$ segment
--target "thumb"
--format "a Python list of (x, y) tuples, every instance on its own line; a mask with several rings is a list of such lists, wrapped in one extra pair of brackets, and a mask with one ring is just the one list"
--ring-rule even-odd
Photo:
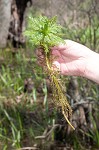
[(60, 71), (60, 63), (58, 61), (54, 61), (52, 65), (52, 69), (56, 71)]

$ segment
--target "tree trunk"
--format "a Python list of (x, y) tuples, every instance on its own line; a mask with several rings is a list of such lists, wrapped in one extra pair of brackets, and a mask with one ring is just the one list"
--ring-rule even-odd
[(25, 40), (22, 34), (23, 29), (25, 24), (24, 23), (25, 20), (24, 19), (25, 11), (27, 7), (28, 3), (29, 3), (30, 6), (32, 4), (31, 0), (14, 0), (12, 1), (11, 12), (11, 16), (12, 18), (10, 24), (8, 39), (10, 39), (12, 42), (13, 47), (17, 48), (21, 46), (25, 43)]
[(11, 42), (13, 46), (13, 47), (17, 48), (24, 43), (25, 43), (25, 41), (22, 35), (23, 27), (24, 27), (23, 23), (24, 21), (24, 17), (25, 11), (27, 7), (27, 4), (30, 3), (29, 5), (33, 4), (32, 3), (31, 0), (0, 0), (0, 48), (2, 48), (6, 47), (7, 42), (8, 38)]
[(8, 34), (9, 27), (10, 23), (11, 13), (11, 0), (0, 0), (0, 48), (4, 48), (6, 46)]

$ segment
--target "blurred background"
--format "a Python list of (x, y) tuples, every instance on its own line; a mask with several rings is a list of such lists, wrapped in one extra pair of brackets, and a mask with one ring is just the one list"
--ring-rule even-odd
[(35, 53), (35, 48), (30, 46), (27, 41), (23, 33), (26, 29), (28, 21), (27, 19), (30, 13), (35, 17), (42, 15), (50, 17), (57, 16), (57, 22), (63, 26), (62, 32), (64, 39), (70, 39), (78, 42), (85, 45), (94, 51), (99, 52), (99, 4), (98, 0), (35, 0), (0, 0), (0, 150), (12, 150), (16, 149), (23, 150), (70, 150), (98, 150), (99, 148), (99, 85), (89, 80), (79, 77), (61, 77), (65, 84), (66, 90), (65, 92), (69, 102), (73, 110), (73, 115), (71, 121), (72, 125), (75, 127), (75, 131), (72, 130), (65, 120), (61, 112), (55, 109), (53, 104), (52, 97), (52, 92), (49, 79), (38, 64), (37, 59)]

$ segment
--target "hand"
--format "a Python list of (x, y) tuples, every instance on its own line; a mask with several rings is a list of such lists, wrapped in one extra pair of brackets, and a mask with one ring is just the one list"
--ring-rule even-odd
[(52, 55), (56, 58), (53, 63), (59, 70), (63, 75), (71, 75), (82, 76), (92, 80), (98, 83), (99, 83), (99, 71), (97, 71), (99, 64), (99, 54), (96, 53), (92, 51), (88, 48), (83, 45), (80, 44), (70, 40), (65, 40), (66, 44), (60, 44), (62, 45), (52, 47)]

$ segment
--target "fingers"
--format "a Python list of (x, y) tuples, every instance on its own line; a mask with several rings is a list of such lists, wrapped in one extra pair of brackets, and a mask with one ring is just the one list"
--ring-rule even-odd
[(44, 52), (42, 48), (38, 48), (36, 51), (37, 63), (37, 64), (41, 66), (45, 66), (45, 61)]
[(54, 61), (52, 65), (52, 69), (56, 71), (60, 71), (60, 63), (56, 61)]
[(52, 47), (51, 48), (52, 51), (56, 50), (61, 51), (66, 49), (66, 45), (62, 44), (60, 44), (60, 45)]
[(64, 40), (65, 43), (62, 43), (57, 46), (55, 46), (50, 49), (55, 50), (56, 50), (60, 51), (65, 50), (72, 46), (72, 45), (76, 43), (77, 42), (75, 42), (71, 40)]
[(43, 50), (42, 48), (38, 48), (37, 50), (36, 48), (36, 55), (39, 59), (40, 56), (43, 60), (44, 59)]
[(52, 55), (59, 56), (60, 56), (60, 51), (57, 50), (59, 49), (52, 49)]
[(55, 46), (51, 48), (52, 52), (52, 55), (59, 56), (63, 55), (64, 56), (70, 56), (71, 55), (71, 51), (73, 43), (73, 41), (69, 40), (65, 40), (65, 44), (63, 44), (63, 43), (57, 46)]
[(75, 62), (61, 63), (57, 62), (59, 61), (54, 61), (53, 63), (54, 67), (52, 68), (56, 71), (59, 71), (62, 75), (66, 75), (73, 76), (71, 75), (76, 76), (82, 76), (82, 68), (78, 68), (80, 67), (76, 64), (75, 63)]
[[(39, 49), (36, 49), (37, 63), (39, 65), (43, 67), (47, 66), (46, 65), (46, 60), (44, 52), (45, 51), (41, 48), (37, 48)], [(51, 54), (50, 58), (49, 56), (49, 61), (52, 62), (57, 59), (58, 59), (58, 55), (55, 55)]]

